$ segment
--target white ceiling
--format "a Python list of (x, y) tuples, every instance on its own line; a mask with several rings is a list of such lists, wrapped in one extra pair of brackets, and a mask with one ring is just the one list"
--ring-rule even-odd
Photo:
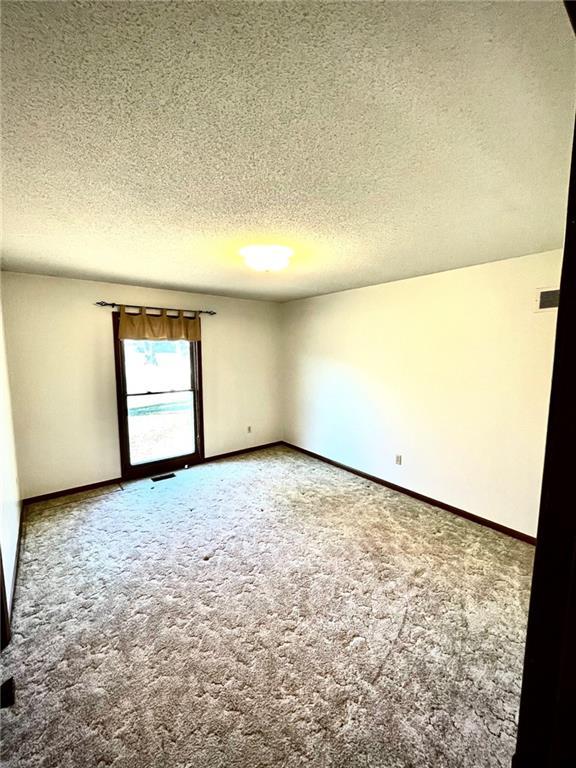
[[(559, 248), (563, 238), (574, 109), (575, 41), (561, 2), (384, 3), (92, 2), (2, 2), (4, 231), (3, 269), (283, 300), (323, 293)], [(281, 273), (252, 273), (236, 253), (243, 244), (262, 241), (291, 245), (296, 251), (289, 269)]]

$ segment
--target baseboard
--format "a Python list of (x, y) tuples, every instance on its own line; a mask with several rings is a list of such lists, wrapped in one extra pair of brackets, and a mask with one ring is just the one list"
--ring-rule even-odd
[[(388, 488), (455, 514), (468, 520), (533, 545), (536, 543), (536, 538), (473, 514), (461, 509), (362, 471), (285, 441), (281, 440), (207, 457), (201, 463), (208, 463), (278, 446), (284, 446), (339, 468)], [(25, 507), (30, 504), (96, 489), (104, 486), (123, 483), (121, 477), (75, 487), (23, 499), (20, 517), (17, 550), (17, 556), (15, 560), (14, 567), (10, 613), (12, 613), (14, 602), (14, 594), (18, 572), (19, 557), (22, 544), (22, 529)]]
[(205, 458), (203, 463), (206, 463), (228, 458), (265, 449), (279, 446), (286, 444), (282, 441), (276, 441), (264, 444), (263, 444), (216, 455), (210, 456)]
[(52, 492), (31, 497), (24, 499), (22, 503), (25, 506), (35, 503), (49, 500), (64, 496), (85, 492), (110, 485), (123, 483), (121, 478), (114, 478), (112, 479), (100, 481), (93, 483)]
[[(23, 508), (31, 504), (39, 502), (46, 501), (65, 496), (85, 492), (109, 485), (120, 484), (125, 480), (120, 477), (114, 478), (80, 486), (73, 487), (61, 490), (26, 498), (22, 502)], [(206, 463), (268, 448), (280, 445), (282, 441), (276, 441), (269, 443), (250, 447), (212, 456), (206, 457), (201, 463)], [(153, 471), (150, 476), (158, 473)], [(146, 477), (141, 478), (146, 480)]]
[(8, 607), (8, 595), (6, 587), (6, 581), (4, 573), (4, 565), (1, 548), (0, 549), (0, 653), (9, 644), (12, 636), (11, 629), (11, 616)]
[(16, 546), (16, 553), (13, 568), (10, 607), (8, 614), (10, 623), (11, 622), (13, 613), (15, 593), (19, 567), (20, 556), (23, 545), (23, 529), (24, 507), (24, 500), (20, 504), (20, 510), (18, 530)]
[(524, 533), (478, 516), (466, 511), (419, 493), (382, 479), (378, 477), (333, 460), (321, 455), (282, 440), (281, 444), (307, 455), (352, 473), (358, 476), (414, 498), (455, 514), (470, 521), (492, 529), (533, 545), (536, 545), (536, 538)]

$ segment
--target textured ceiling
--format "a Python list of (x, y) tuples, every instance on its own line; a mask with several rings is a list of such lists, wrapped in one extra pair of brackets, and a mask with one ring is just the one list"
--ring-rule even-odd
[[(283, 300), (392, 280), (556, 248), (562, 245), (574, 108), (574, 42), (569, 22), (561, 2), (435, 3), (39, 2), (2, 2), (4, 231), (3, 269)], [(296, 253), (287, 272), (250, 273), (237, 254), (238, 247), (257, 240), (292, 245)]]

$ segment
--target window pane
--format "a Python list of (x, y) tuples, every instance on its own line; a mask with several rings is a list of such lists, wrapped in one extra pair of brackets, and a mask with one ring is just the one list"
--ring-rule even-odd
[(191, 370), (189, 341), (172, 341), (124, 340), (125, 371), (126, 377), (126, 390), (128, 394), (181, 390), (191, 388)]
[(192, 392), (145, 395), (132, 395), (127, 397), (130, 459), (132, 465), (195, 453), (194, 396)]

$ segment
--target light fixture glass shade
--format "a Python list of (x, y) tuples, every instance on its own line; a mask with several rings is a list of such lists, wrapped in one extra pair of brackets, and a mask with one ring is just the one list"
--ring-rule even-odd
[(257, 271), (280, 271), (288, 266), (289, 260), (293, 253), (292, 249), (286, 246), (257, 244), (246, 246), (240, 249), (240, 253), (249, 267)]

